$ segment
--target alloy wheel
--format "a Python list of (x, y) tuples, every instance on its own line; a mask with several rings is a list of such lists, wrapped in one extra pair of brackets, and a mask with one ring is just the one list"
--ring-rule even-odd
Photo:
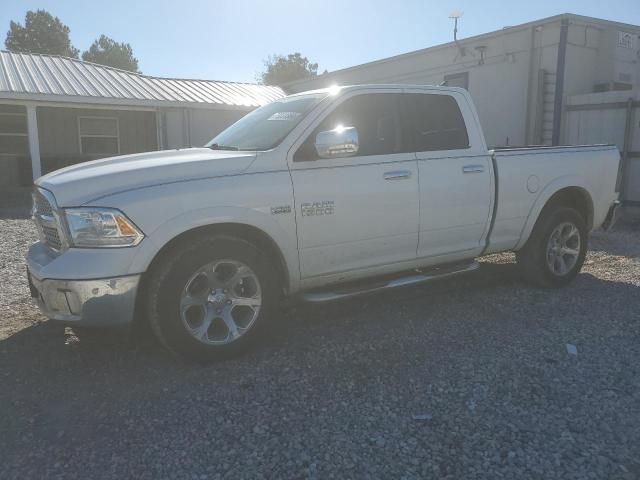
[(199, 341), (209, 345), (223, 345), (233, 342), (246, 333), (253, 325), (259, 314), (262, 303), (262, 293), (258, 278), (251, 268), (241, 262), (234, 260), (219, 260), (200, 267), (187, 282), (180, 297), (180, 314), (182, 322), (192, 336)]
[(547, 264), (552, 273), (558, 276), (563, 276), (570, 272), (577, 263), (581, 247), (581, 238), (579, 229), (571, 222), (563, 222), (554, 228), (547, 243)]

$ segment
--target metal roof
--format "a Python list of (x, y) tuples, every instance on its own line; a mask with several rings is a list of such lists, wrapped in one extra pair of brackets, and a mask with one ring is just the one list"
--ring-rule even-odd
[(189, 104), (195, 106), (215, 106), (237, 108), (248, 108), (261, 106), (286, 95), (279, 87), (236, 82), (165, 78), (155, 77), (139, 74), (65, 57), (58, 56), (0, 51), (0, 98), (13, 98), (35, 100), (64, 101), (81, 101), (85, 103), (110, 103), (160, 106), (164, 105)]

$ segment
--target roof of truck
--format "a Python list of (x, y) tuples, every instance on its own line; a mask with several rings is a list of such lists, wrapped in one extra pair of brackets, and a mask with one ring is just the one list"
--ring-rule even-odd
[(464, 88), (440, 85), (416, 84), (357, 84), (355, 85), (335, 85), (324, 88), (311, 90), (295, 93), (290, 95), (291, 97), (301, 95), (320, 93), (327, 93), (336, 94), (345, 91), (368, 89), (383, 89), (387, 90), (392, 89), (402, 90), (409, 89), (419, 89), (438, 90), (452, 92), (466, 92)]

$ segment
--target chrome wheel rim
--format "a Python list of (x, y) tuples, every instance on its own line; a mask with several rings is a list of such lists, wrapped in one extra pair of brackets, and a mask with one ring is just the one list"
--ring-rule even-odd
[(553, 274), (560, 276), (568, 274), (577, 263), (581, 247), (581, 239), (579, 230), (572, 222), (563, 222), (556, 227), (552, 232), (549, 238), (547, 246), (547, 263), (549, 268)]
[(246, 333), (253, 325), (259, 314), (262, 303), (261, 287), (256, 274), (244, 263), (234, 260), (219, 260), (200, 267), (187, 281), (180, 298), (180, 314), (183, 324), (191, 335), (200, 342), (210, 345), (223, 345), (233, 342)]

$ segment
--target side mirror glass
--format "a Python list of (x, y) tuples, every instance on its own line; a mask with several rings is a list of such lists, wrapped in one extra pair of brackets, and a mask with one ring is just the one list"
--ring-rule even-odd
[(358, 152), (359, 148), (359, 139), (357, 127), (339, 127), (332, 130), (319, 132), (316, 137), (315, 144), (316, 151), (319, 157), (324, 158), (339, 158), (351, 156)]

